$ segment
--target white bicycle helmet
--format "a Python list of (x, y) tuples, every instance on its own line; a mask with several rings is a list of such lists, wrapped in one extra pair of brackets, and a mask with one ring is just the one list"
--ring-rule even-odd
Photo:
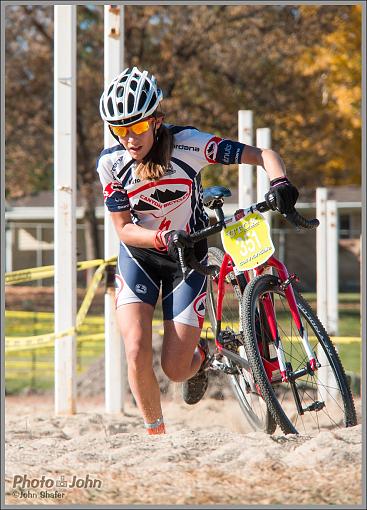
[(157, 83), (155, 77), (146, 71), (141, 71), (136, 67), (131, 68), (127, 68), (113, 80), (109, 86), (103, 93), (100, 100), (100, 114), (103, 120), (111, 125), (118, 126), (127, 126), (147, 117), (155, 111), (163, 97), (162, 91), (157, 87)]

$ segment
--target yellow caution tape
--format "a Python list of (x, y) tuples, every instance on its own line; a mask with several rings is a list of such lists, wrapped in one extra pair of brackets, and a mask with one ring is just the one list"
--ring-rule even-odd
[[(5, 273), (5, 284), (10, 285), (32, 281), (40, 279), (49, 278), (54, 276), (55, 266), (46, 266), (21, 270)], [(102, 259), (97, 259), (89, 261), (82, 261), (77, 263), (77, 271), (84, 270), (99, 266), (102, 264), (110, 265), (116, 262), (116, 257), (112, 257), (112, 258), (105, 261)]]
[(43, 267), (16, 271), (9, 273), (5, 273), (5, 284), (9, 285), (27, 282), (35, 280), (53, 277), (54, 273), (54, 266), (45, 266)]
[(5, 313), (5, 317), (11, 319), (36, 319), (38, 320), (47, 319), (53, 322), (54, 318), (54, 312), (47, 312), (25, 311), (14, 311), (6, 310)]
[(105, 268), (108, 264), (106, 263), (102, 263), (95, 272), (88, 288), (86, 294), (78, 312), (76, 319), (76, 330), (82, 324), (86, 316), (91, 304), (96, 291), (102, 278), (104, 274)]
[(51, 333), (29, 337), (5, 337), (5, 352), (11, 352), (28, 349), (34, 349), (40, 347), (44, 347), (52, 345), (55, 340), (68, 336), (75, 335), (85, 319), (87, 313), (89, 309), (98, 286), (104, 274), (105, 268), (116, 261), (116, 257), (114, 257), (105, 261), (101, 260), (90, 261), (78, 264), (83, 264), (83, 268), (90, 267), (98, 263), (99, 267), (95, 272), (92, 279), (77, 315), (76, 320), (76, 325), (61, 332), (57, 333)]
[[(33, 319), (38, 322), (44, 321), (45, 322), (54, 322), (54, 312), (19, 311), (15, 311), (5, 310), (5, 318), (10, 319)], [(85, 318), (84, 325), (94, 324), (99, 325), (103, 325), (104, 321), (104, 316), (102, 315), (98, 316), (94, 315), (93, 316), (89, 316)], [(44, 325), (40, 324), (40, 328)]]

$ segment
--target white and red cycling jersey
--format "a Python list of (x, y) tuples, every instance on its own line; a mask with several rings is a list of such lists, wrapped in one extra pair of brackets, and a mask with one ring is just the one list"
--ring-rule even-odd
[(202, 132), (193, 127), (166, 125), (173, 136), (173, 149), (169, 167), (165, 175), (156, 181), (142, 180), (138, 179), (135, 172), (137, 164), (121, 144), (112, 147), (102, 151), (97, 162), (97, 170), (103, 187), (105, 204), (110, 212), (131, 211), (132, 221), (142, 227), (152, 230), (161, 229), (185, 230), (190, 233), (199, 230), (208, 225), (208, 217), (204, 209), (202, 201), (202, 190), (200, 170), (209, 164), (221, 163), (225, 164), (240, 163), (242, 153), (245, 146), (239, 142), (221, 138), (209, 133)]

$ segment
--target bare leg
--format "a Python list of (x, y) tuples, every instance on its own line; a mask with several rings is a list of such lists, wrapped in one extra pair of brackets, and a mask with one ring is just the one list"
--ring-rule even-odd
[(128, 378), (131, 390), (133, 394), (143, 418), (146, 423), (152, 423), (162, 416), (162, 412), (160, 400), (160, 390), (152, 365), (152, 321), (154, 309), (151, 305), (143, 303), (132, 303), (121, 306), (117, 310), (117, 316), (122, 336), (124, 340), (128, 371)]
[(179, 382), (184, 381), (190, 378), (199, 370), (201, 363), (201, 355), (195, 349), (199, 341), (201, 329), (200, 328), (176, 322), (171, 321), (164, 321), (164, 336), (162, 348), (162, 368), (166, 374), (172, 381)]

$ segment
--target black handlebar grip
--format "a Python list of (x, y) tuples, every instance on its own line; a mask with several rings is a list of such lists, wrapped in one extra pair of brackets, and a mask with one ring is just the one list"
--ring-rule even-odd
[(218, 266), (214, 265), (204, 265), (199, 262), (196, 258), (194, 252), (191, 252), (189, 256), (187, 257), (189, 266), (193, 268), (196, 271), (207, 276), (218, 276), (219, 274), (220, 269)]
[(200, 231), (190, 234), (190, 237), (193, 242), (196, 243), (216, 233), (220, 232), (223, 228), (224, 224), (222, 222), (218, 222), (213, 225), (210, 225), (206, 227)]
[(307, 219), (301, 215), (294, 209), (293, 211), (284, 215), (287, 220), (288, 221), (297, 227), (301, 227), (305, 229), (313, 229), (318, 227), (319, 225), (319, 220), (316, 218), (311, 220)]

